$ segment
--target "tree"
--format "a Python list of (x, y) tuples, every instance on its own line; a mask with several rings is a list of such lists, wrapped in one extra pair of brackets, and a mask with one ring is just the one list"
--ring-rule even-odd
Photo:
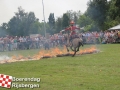
[(48, 20), (49, 26), (49, 31), (47, 32), (52, 33), (54, 32), (55, 25), (55, 22), (54, 13), (50, 13)]
[(82, 12), (78, 11), (69, 10), (66, 12), (70, 20), (72, 20), (76, 22), (76, 24), (78, 20), (80, 15), (82, 14), (80, 13)]
[(18, 7), (18, 12), (15, 13), (15, 17), (14, 15), (6, 25), (4, 23), (3, 25), (4, 29), (5, 27), (6, 29), (10, 35), (17, 36), (24, 36), (34, 33), (39, 33), (40, 30), (38, 29), (40, 29), (38, 24), (39, 22), (37, 21), (39, 21), (35, 16), (34, 12), (30, 12), (28, 13), (24, 11), (26, 10), (22, 9), (22, 7)]
[(36, 33), (40, 34), (41, 32), (40, 23), (39, 22), (35, 22), (30, 25), (29, 34), (38, 34)]
[(105, 29), (109, 28), (116, 25), (120, 23), (120, 15), (119, 10), (120, 8), (117, 7), (120, 7), (116, 4), (119, 4), (119, 0), (112, 0), (108, 2), (108, 10), (106, 16), (106, 20), (104, 26)]
[(3, 29), (1, 26), (0, 29), (0, 37), (6, 36), (7, 34), (8, 33), (4, 30), (6, 29)]
[(62, 17), (58, 17), (56, 20), (55, 25), (56, 33), (59, 32), (61, 32), (59, 31), (63, 29), (62, 22)]
[(79, 26), (82, 27), (86, 27), (84, 26), (89, 25), (93, 22), (91, 18), (85, 14), (82, 15), (81, 14), (78, 20)]
[(90, 0), (88, 4), (87, 13), (89, 17), (95, 21), (100, 28), (101, 29), (103, 29), (105, 19), (106, 19), (107, 5), (107, 0)]
[(119, 8), (120, 10), (120, 0), (116, 0), (115, 6)]
[(20, 22), (18, 22), (18, 20), (14, 15), (13, 19), (12, 17), (8, 23), (8, 27), (9, 25), (7, 32), (8, 30), (9, 34), (14, 36), (17, 35), (18, 36), (17, 32), (18, 34), (18, 32), (21, 33), (20, 30)]
[(63, 18), (62, 23), (63, 28), (65, 28), (69, 26), (70, 19), (69, 18), (67, 14), (65, 14), (67, 13), (63, 14)]
[[(34, 34), (40, 33), (38, 32), (40, 31), (38, 19), (36, 18), (34, 12), (29, 12), (29, 13), (26, 20), (28, 21), (24, 23), (26, 23), (25, 32), (26, 32), (29, 34), (27, 35), (32, 34), (35, 33)], [(33, 32), (34, 33), (32, 33), (32, 32)]]
[(6, 30), (8, 29), (8, 24), (7, 23), (3, 23), (1, 26), (1, 29)]

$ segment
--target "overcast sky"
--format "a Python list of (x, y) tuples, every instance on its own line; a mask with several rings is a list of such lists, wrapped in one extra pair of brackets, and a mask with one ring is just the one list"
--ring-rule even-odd
[[(34, 12), (36, 17), (39, 18), (40, 22), (43, 20), (43, 11), (42, 0), (0, 0), (0, 26), (3, 22), (7, 22), (6, 23), (14, 16), (15, 16), (14, 12), (18, 12), (18, 7), (21, 6), (25, 11), (26, 12), (30, 12), (30, 11)], [(59, 17), (63, 15), (63, 13), (64, 13), (69, 10), (78, 11), (80, 10), (83, 14), (86, 11), (87, 7), (87, 2), (90, 0), (43, 0), (44, 4), (44, 10), (45, 16), (45, 20), (48, 21), (48, 18), (50, 13), (54, 13), (56, 19), (56, 17)]]

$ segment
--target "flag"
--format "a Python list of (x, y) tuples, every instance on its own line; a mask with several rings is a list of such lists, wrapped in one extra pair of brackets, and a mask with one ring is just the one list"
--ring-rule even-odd
[(12, 77), (12, 76), (1, 74), (0, 75), (0, 85), (1, 87), (10, 88), (11, 87)]

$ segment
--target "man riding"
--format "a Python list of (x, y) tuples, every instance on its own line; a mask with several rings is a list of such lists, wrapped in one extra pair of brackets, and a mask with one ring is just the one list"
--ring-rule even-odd
[(70, 25), (69, 27), (64, 30), (66, 31), (70, 31), (70, 34), (69, 39), (71, 43), (72, 39), (77, 38), (78, 38), (76, 31), (77, 30), (75, 29), (80, 30), (80, 28), (75, 26), (74, 24), (75, 24), (73, 20), (72, 22), (71, 20)]
[[(77, 35), (76, 28), (77, 30), (80, 30), (80, 28), (74, 25), (75, 24), (74, 21), (72, 21), (70, 22), (70, 26), (68, 28), (66, 28), (60, 32), (62, 32), (62, 31), (70, 31), (70, 34), (67, 35), (67, 34), (65, 34), (65, 39), (66, 39), (65, 47), (66, 46), (67, 50), (69, 52), (69, 48), (71, 49), (72, 51), (74, 51), (73, 57), (76, 54), (76, 52), (78, 52), (81, 45), (83, 46), (82, 39)], [(70, 47), (68, 48), (68, 47)]]

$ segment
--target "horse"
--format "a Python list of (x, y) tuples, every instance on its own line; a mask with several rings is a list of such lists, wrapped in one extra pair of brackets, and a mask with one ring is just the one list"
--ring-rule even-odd
[(74, 54), (72, 56), (73, 58), (76, 54), (77, 51), (78, 53), (80, 46), (83, 46), (83, 44), (82, 42), (84, 41), (80, 38), (77, 37), (73, 38), (70, 42), (70, 37), (67, 33), (66, 35), (64, 35), (66, 42), (66, 43), (65, 45), (68, 53), (70, 51), (69, 48), (73, 51), (74, 51)]

